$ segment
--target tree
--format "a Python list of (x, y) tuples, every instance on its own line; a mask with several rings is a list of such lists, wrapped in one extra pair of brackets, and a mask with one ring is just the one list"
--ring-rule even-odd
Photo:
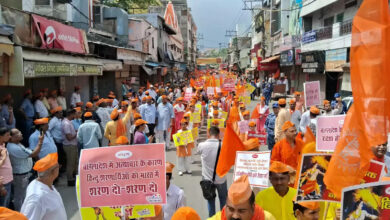
[(112, 7), (116, 7), (121, 8), (128, 12), (129, 14), (132, 10), (133, 12), (136, 10), (141, 13), (147, 11), (148, 7), (151, 6), (157, 5), (161, 5), (160, 1), (158, 0), (103, 0), (103, 4)]

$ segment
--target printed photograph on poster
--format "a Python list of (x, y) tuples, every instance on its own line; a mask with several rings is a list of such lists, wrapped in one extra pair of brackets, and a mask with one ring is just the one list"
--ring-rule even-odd
[(320, 82), (318, 81), (313, 81), (309, 82), (305, 82), (304, 85), (304, 95), (306, 108), (310, 107), (314, 105), (319, 105), (321, 104), (320, 89)]
[(165, 148), (165, 144), (146, 144), (144, 145), (114, 146), (89, 149), (85, 149), (81, 151), (79, 166), (80, 186), (80, 203), (81, 207), (97, 207), (135, 205), (147, 205), (166, 204)]
[(297, 196), (297, 201), (338, 201), (335, 196), (332, 192), (328, 190), (323, 180), (329, 164), (331, 158), (331, 154), (304, 154), (302, 158), (301, 169), (299, 174), (299, 178)]
[(385, 220), (389, 219), (390, 213), (390, 180), (385, 182), (379, 182), (364, 184), (348, 187), (343, 189), (342, 194), (341, 215), (341, 219), (360, 219), (364, 220), (369, 219), (381, 219)]
[(333, 152), (336, 146), (341, 134), (342, 129), (346, 115), (337, 115), (335, 116), (321, 116), (317, 117), (316, 136), (316, 150), (322, 152)]
[(250, 186), (256, 187), (267, 188), (269, 184), (269, 171), (271, 152), (269, 151), (263, 151), (261, 152), (257, 151), (236, 151), (236, 159), (234, 169), (234, 180), (238, 179), (241, 175), (248, 175), (249, 179)]

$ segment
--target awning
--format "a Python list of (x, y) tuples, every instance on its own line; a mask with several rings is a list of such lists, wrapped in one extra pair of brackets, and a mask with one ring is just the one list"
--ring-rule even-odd
[(121, 61), (115, 60), (101, 59), (99, 59), (97, 60), (103, 64), (103, 71), (115, 71), (122, 70), (123, 68), (123, 63)]
[(36, 51), (23, 50), (23, 73), (26, 78), (42, 77), (59, 76), (81, 76), (102, 75), (103, 68), (102, 63), (99, 62), (98, 59), (92, 57), (78, 56), (74, 56), (61, 54)]
[(150, 61), (146, 61), (145, 64), (145, 65), (153, 68), (156, 67), (160, 66), (160, 64), (155, 62)]
[(4, 54), (10, 56), (15, 53), (14, 52), (13, 42), (6, 36), (0, 36), (0, 56)]
[(260, 63), (267, 63), (271, 62), (275, 60), (278, 60), (280, 57), (280, 55), (276, 55), (278, 56), (273, 56), (261, 61)]
[(148, 75), (150, 76), (155, 74), (155, 71), (154, 70), (149, 68), (145, 66), (142, 66), (142, 67), (147, 74)]

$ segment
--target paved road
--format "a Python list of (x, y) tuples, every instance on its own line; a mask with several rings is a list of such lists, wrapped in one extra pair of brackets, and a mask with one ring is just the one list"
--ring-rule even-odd
[[(193, 158), (194, 163), (190, 165), (192, 170), (192, 175), (185, 174), (182, 176), (178, 176), (177, 169), (174, 169), (173, 177), (172, 182), (184, 190), (186, 197), (187, 202), (187, 206), (194, 208), (198, 213), (202, 219), (207, 219), (208, 215), (207, 203), (202, 196), (201, 189), (199, 183), (201, 180), (201, 163), (199, 155), (194, 155)], [(66, 186), (66, 177), (61, 176), (60, 180), (56, 186), (62, 196), (66, 208), (68, 219), (75, 220), (81, 220), (77, 204), (75, 188)], [(166, 155), (166, 160), (175, 164), (177, 164), (177, 159), (175, 150), (169, 150)], [(206, 140), (206, 133), (205, 126), (202, 127), (204, 128), (200, 130), (200, 141)], [(248, 110), (252, 111), (258, 102), (259, 101), (252, 101), (252, 103), (248, 106)], [(232, 179), (232, 169), (227, 175), (228, 182), (228, 186), (230, 186)], [(216, 208), (218, 211), (219, 203), (217, 199)]]

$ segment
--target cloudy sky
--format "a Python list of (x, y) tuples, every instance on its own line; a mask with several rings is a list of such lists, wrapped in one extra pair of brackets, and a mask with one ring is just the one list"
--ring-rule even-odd
[(244, 6), (242, 0), (187, 0), (198, 29), (198, 33), (203, 34), (204, 39), (197, 43), (205, 48), (219, 47), (219, 43), (226, 43), (230, 40), (226, 36), (225, 38), (226, 30), (235, 30), (235, 24), (240, 24), (240, 30), (247, 30), (250, 25), (251, 21), (251, 12), (242, 10)]

